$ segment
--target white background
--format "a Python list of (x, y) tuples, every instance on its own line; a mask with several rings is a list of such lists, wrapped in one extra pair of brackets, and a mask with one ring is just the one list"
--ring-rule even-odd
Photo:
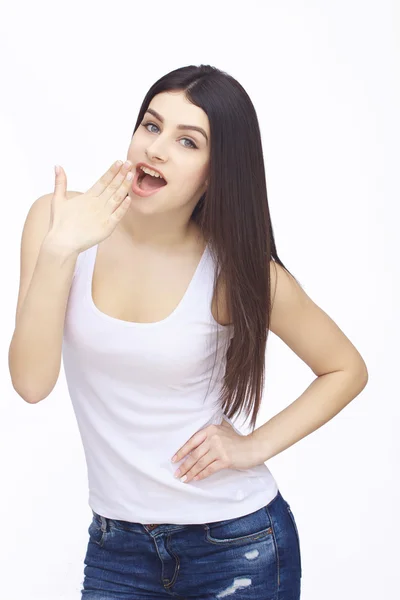
[[(6, 357), (13, 332), (19, 280), (20, 239), (27, 212), (36, 198), (53, 190), (53, 164), (60, 163), (66, 170), (69, 190), (86, 191), (116, 158), (125, 159), (140, 105), (150, 85), (170, 70), (190, 64), (212, 64), (234, 76), (245, 87), (255, 106), (261, 127), (269, 202), (279, 256), (313, 300), (335, 320), (365, 358), (370, 380), (361, 394), (330, 422), (267, 463), (294, 512), (301, 536), (304, 600), (332, 600), (394, 598), (398, 590), (399, 534), (399, 450), (400, 402), (398, 381), (399, 359), (399, 243), (399, 113), (400, 99), (399, 4), (386, 0), (199, 2), (31, 2), (13, 0), (0, 4), (1, 95), (0, 100), (2, 310), (0, 314), (2, 368), (0, 413), (1, 489), (1, 599), (14, 600), (79, 600), (90, 519), (84, 454), (66, 386), (63, 367), (58, 382), (50, 396), (37, 405), (29, 405), (13, 390)], [(267, 381), (258, 427), (297, 398), (314, 379), (312, 371), (278, 338), (270, 333), (267, 357)]]

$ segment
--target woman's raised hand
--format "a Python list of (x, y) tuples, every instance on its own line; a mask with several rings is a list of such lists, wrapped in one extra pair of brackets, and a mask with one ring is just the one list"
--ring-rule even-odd
[(134, 174), (132, 163), (117, 164), (112, 165), (86, 193), (67, 198), (67, 178), (64, 170), (59, 166), (59, 173), (55, 175), (55, 184), (51, 207), (50, 225), (47, 238), (52, 240), (56, 245), (79, 253), (91, 247), (109, 237), (128, 210), (131, 199), (128, 194)]

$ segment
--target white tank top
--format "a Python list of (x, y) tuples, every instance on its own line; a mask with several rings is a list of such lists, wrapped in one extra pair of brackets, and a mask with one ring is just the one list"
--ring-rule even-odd
[(226, 364), (226, 350), (233, 333), (233, 326), (220, 326), (212, 316), (211, 307), (213, 294), (214, 262), (207, 246), (183, 298), (171, 315), (161, 321), (150, 323), (127, 322), (105, 314), (94, 305), (92, 294), (92, 280), (98, 244), (78, 255), (67, 306), (62, 349), (63, 363), (68, 388), (85, 452), (89, 489), (89, 506), (97, 513), (108, 518), (143, 523), (197, 524), (234, 518), (256, 511), (274, 498), (279, 488), (265, 463), (250, 469), (224, 469), (201, 480), (185, 483), (174, 477), (174, 473), (185, 459), (172, 464), (171, 458), (195, 432), (211, 424), (220, 424), (225, 418), (239, 435), (243, 435), (223, 413), (218, 401)]

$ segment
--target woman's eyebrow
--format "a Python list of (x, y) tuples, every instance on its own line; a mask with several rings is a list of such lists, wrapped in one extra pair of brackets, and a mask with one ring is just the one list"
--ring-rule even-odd
[[(187, 129), (197, 131), (201, 133), (205, 138), (208, 143), (208, 138), (203, 128), (197, 126), (181, 124), (176, 126), (179, 129)], [(163, 123), (164, 122), (164, 118), (156, 111), (154, 109), (148, 108), (146, 112), (150, 113), (151, 114), (156, 117), (159, 121)]]

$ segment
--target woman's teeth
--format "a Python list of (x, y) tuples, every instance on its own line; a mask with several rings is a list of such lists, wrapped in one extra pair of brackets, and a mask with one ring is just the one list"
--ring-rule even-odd
[(148, 168), (144, 167), (140, 167), (141, 170), (145, 173), (155, 177), (162, 178), (160, 174)]

